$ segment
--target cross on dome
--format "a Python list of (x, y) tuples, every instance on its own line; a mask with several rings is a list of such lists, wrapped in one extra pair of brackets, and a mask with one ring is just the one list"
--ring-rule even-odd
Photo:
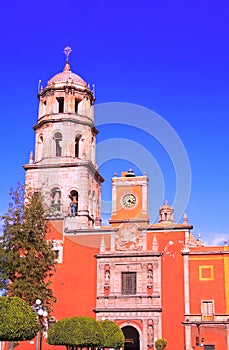
[(72, 51), (71, 47), (69, 46), (68, 46), (64, 48), (63, 53), (65, 54), (66, 58), (66, 62), (68, 62), (68, 60), (69, 56)]

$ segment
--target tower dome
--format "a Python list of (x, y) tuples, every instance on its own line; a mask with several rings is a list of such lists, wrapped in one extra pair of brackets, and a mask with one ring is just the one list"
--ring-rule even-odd
[(78, 74), (72, 72), (70, 66), (69, 61), (66, 61), (63, 71), (54, 75), (48, 82), (45, 88), (40, 86), (38, 94), (38, 98), (40, 102), (39, 107), (39, 113), (38, 120), (50, 119), (51, 114), (54, 118), (58, 118), (57, 114), (60, 113), (65, 114), (65, 117), (67, 117), (71, 114), (75, 116), (80, 115), (90, 119), (92, 123), (94, 122), (93, 109), (94, 102), (95, 100), (94, 91), (90, 89), (90, 85), (85, 82)]
[(65, 66), (62, 72), (59, 73), (55, 75), (49, 80), (48, 85), (48, 86), (61, 84), (66, 83), (71, 83), (83, 86), (84, 87), (86, 87), (87, 84), (86, 83), (80, 76), (75, 73), (72, 72), (70, 66), (69, 62), (66, 62)]

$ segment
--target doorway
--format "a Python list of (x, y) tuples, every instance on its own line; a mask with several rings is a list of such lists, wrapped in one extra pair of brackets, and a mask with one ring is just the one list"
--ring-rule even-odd
[(123, 334), (124, 332), (125, 339), (124, 350), (140, 350), (139, 332), (134, 327), (130, 326), (126, 326), (122, 328)]

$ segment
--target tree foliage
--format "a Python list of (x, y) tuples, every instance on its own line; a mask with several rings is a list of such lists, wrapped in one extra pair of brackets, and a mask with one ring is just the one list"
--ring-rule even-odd
[(161, 350), (165, 349), (165, 348), (167, 344), (167, 343), (166, 339), (162, 338), (158, 338), (160, 339), (157, 339), (155, 343), (155, 347), (157, 350)]
[(90, 317), (81, 316), (77, 317), (67, 318), (57, 321), (48, 332), (47, 342), (52, 345), (64, 345), (69, 350), (69, 349), (73, 350), (78, 348), (101, 347), (104, 342), (103, 332), (101, 327), (97, 321)]
[(26, 191), (26, 196), (24, 196), (24, 187), (19, 185), (16, 190), (11, 190), (12, 203), (10, 203), (7, 213), (0, 218), (3, 220), (3, 235), (0, 246), (0, 277), (1, 289), (5, 289), (5, 294), (12, 296), (17, 296), (21, 298), (32, 306), (37, 298), (41, 299), (43, 304), (50, 310), (52, 305), (55, 300), (53, 293), (50, 287), (50, 279), (55, 269), (55, 254), (52, 250), (52, 242), (46, 240), (46, 231), (45, 216), (42, 204), (42, 200), (41, 196), (38, 192)]
[(125, 337), (122, 331), (118, 325), (116, 323), (109, 320), (105, 320), (103, 321), (99, 321), (99, 323), (102, 328), (104, 336), (104, 342), (102, 347), (105, 348), (115, 348), (122, 347), (125, 341)]
[(8, 297), (4, 296), (0, 298), (0, 341), (10, 341), (29, 340), (33, 338), (37, 333), (39, 329), (39, 325), (35, 314), (32, 308), (25, 302), (21, 299), (17, 297)]

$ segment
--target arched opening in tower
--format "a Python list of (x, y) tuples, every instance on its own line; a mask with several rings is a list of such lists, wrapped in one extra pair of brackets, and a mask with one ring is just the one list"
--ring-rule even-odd
[(73, 216), (77, 215), (78, 209), (78, 192), (76, 190), (72, 190), (70, 193), (69, 197), (71, 200), (70, 206), (71, 212), (71, 213)]

